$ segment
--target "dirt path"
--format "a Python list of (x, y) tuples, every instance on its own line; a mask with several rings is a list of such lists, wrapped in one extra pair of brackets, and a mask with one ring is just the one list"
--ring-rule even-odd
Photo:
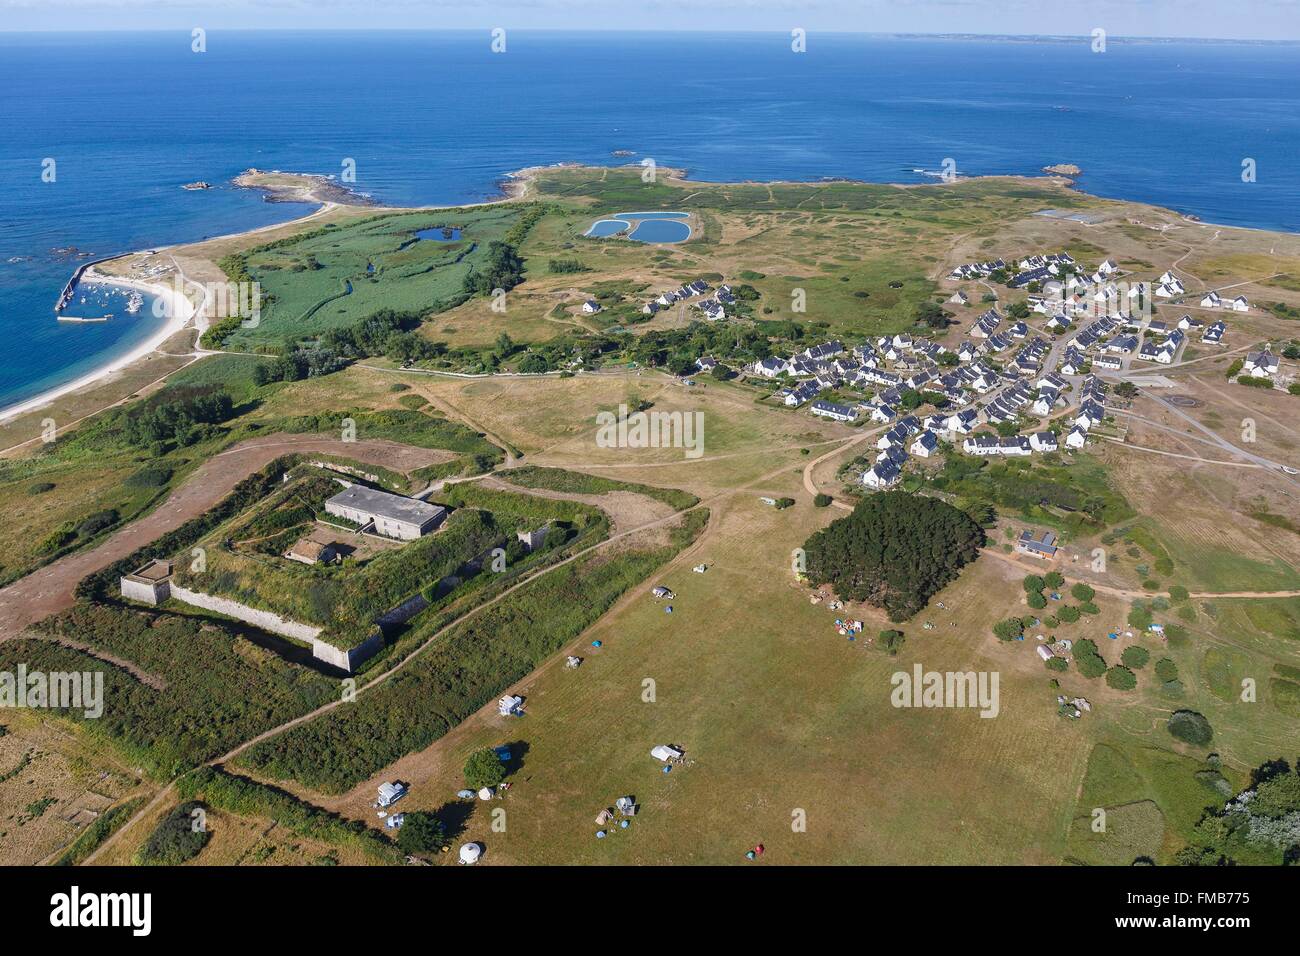
[(472, 420), (452, 404), (423, 388), (418, 388), (417, 391), (432, 404), (450, 418), (457, 420), (474, 431), (482, 434), (487, 440), (501, 448), (506, 457), (502, 467), (508, 468), (513, 466), (518, 462), (513, 450), (513, 445), (478, 424)]
[(74, 588), (82, 578), (109, 565), (212, 507), (242, 480), (280, 456), (293, 452), (337, 455), (402, 471), (445, 460), (445, 452), (378, 440), (350, 442), (308, 434), (274, 434), (246, 441), (207, 460), (154, 511), (127, 524), (97, 546), (69, 555), (39, 569), (0, 590), (0, 642), (17, 636), (33, 623), (72, 606)]
[(495, 490), (528, 495), (555, 500), (571, 501), (600, 509), (609, 516), (614, 533), (645, 525), (676, 512), (671, 506), (642, 494), (628, 491), (613, 491), (602, 494), (578, 494), (513, 484), (509, 482), (509, 471), (485, 478), (480, 482), (481, 486)]
[(1107, 438), (1103, 440), (1127, 449), (1138, 450), (1163, 456), (1193, 461), (1198, 463), (1243, 468), (1258, 469), (1265, 466), (1249, 462), (1237, 462), (1205, 458), (1189, 454), (1183, 454), (1157, 449), (1120, 440)]
[[(840, 446), (808, 462), (805, 466), (803, 472), (803, 484), (805, 491), (814, 496), (820, 493), (813, 478), (813, 471), (821, 463), (837, 456), (887, 429), (886, 426), (881, 426), (862, 433), (844, 441)], [(852, 510), (853, 506), (837, 499), (832, 502), (837, 507), (847, 510)]]
[(165, 679), (141, 668), (133, 662), (113, 655), (95, 646), (64, 636), (60, 636), (49, 640), (64, 647), (79, 651), (129, 673), (137, 680), (155, 690), (161, 691), (166, 689), (167, 683)]

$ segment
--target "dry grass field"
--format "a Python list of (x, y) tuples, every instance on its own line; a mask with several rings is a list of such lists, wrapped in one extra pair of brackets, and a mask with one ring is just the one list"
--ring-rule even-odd
[[(1127, 444), (1094, 442), (1088, 453), (1135, 516), (1068, 541), (1058, 567), (1069, 581), (1095, 584), (1097, 613), (1000, 643), (990, 628), (1000, 619), (1030, 615), (1021, 579), (1045, 568), (1013, 556), (1007, 541), (1022, 525), (1004, 516), (990, 532), (990, 549), (902, 628), (907, 640), (892, 658), (874, 640), (890, 624), (879, 610), (814, 603), (792, 572), (792, 552), (844, 510), (814, 507), (808, 489), (841, 491), (836, 472), (868, 432), (757, 400), (754, 389), (701, 376), (693, 388), (660, 371), (616, 366), (576, 376), (455, 377), (369, 358), (331, 375), (256, 388), (240, 365), (241, 425), (333, 411), (410, 408), (426, 399), (430, 412), (467, 425), (510, 453), (488, 488), (505, 487), (515, 465), (549, 466), (693, 493), (711, 513), (701, 537), (515, 688), (527, 701), (526, 718), (501, 718), (493, 705), (339, 798), (284, 787), (318, 806), (379, 827), (369, 803), (379, 782), (400, 778), (413, 786), (400, 810), (439, 810), (458, 837), (484, 843), (486, 864), (739, 863), (761, 842), (764, 863), (1130, 864), (1138, 856), (1169, 863), (1207, 807), (1263, 760), (1293, 754), (1300, 708), (1300, 597), (1222, 597), (1225, 592), (1300, 591), (1295, 482), (1244, 459), (1145, 395), (1119, 418)], [(703, 275), (756, 288), (753, 319), (801, 321), (818, 337), (857, 338), (910, 327), (917, 304), (964, 288), (972, 302), (946, 340), (956, 341), (989, 288), (943, 278), (958, 262), (1064, 249), (1091, 263), (1112, 255), (1133, 278), (1148, 281), (1176, 263), (1192, 292), (1232, 285), (1259, 303), (1300, 307), (1300, 239), (1193, 223), (1165, 210), (1090, 198), (1053, 179), (972, 181), (907, 189), (846, 184), (708, 184), (668, 177), (643, 189), (635, 173), (563, 168), (540, 173), (532, 194), (554, 205), (520, 245), (529, 272), (501, 314), (478, 298), (427, 319), (420, 334), (453, 347), (491, 345), (502, 333), (529, 344), (605, 327), (576, 310), (584, 297), (616, 288), (626, 303)], [(0, 775), (37, 753), (0, 787), (0, 853), (38, 860), (71, 841), (94, 799), (119, 800), (137, 786), (130, 774), (54, 733), (61, 725), (2, 719)], [(1295, 336), (1295, 323), (1260, 309), (1233, 316), (1224, 348), (1193, 346), (1194, 364), (1170, 373), (1176, 387), (1151, 391), (1195, 400), (1184, 411), (1216, 436), (1240, 444), (1244, 418), (1254, 420), (1253, 453), (1296, 463), (1298, 397), (1228, 384), (1223, 372), (1250, 347)], [(32, 541), (120, 483), (128, 468), (79, 461), (35, 498), (22, 465), (3, 474), (0, 502)], [(362, 862), (258, 819), (212, 815), (213, 838), (197, 864)], [(913, 669), (997, 673), (1001, 709), (987, 720), (971, 709), (897, 708), (890, 703), (891, 675)], [(703, 417), (700, 456), (675, 448), (603, 448), (596, 440), (596, 415), (623, 405)], [(1150, 652), (1132, 691), (1044, 666), (1034, 652), (1038, 636), (1094, 641), (1109, 665), (1133, 644)], [(618, 210), (688, 209), (698, 232), (672, 248), (582, 237), (591, 220)], [(518, 762), (503, 800), (456, 801), (468, 754), (508, 743)], [(210, 274), (219, 256), (322, 224), (376, 213), (335, 207), (314, 220), (174, 251), (187, 272)], [(609, 510), (616, 533), (665, 517), (664, 506), (620, 492), (579, 498)], [(1204, 713), (1216, 735), (1207, 749), (1177, 743), (1164, 724), (1180, 707)], [(125, 863), (170, 806), (164, 801), (95, 862)], [(595, 815), (625, 794), (641, 804), (629, 827), (596, 840)], [(179, 377), (205, 383), (237, 367), (233, 357), (203, 361)], [(662, 742), (680, 745), (688, 758), (666, 775), (648, 751)], [(1057, 695), (1086, 697), (1093, 707), (1076, 720), (1058, 715)], [(690, 315), (671, 308), (633, 331), (680, 328)], [(1164, 638), (1128, 623), (1135, 606), (1167, 627)], [(835, 632), (836, 617), (862, 618), (866, 628), (854, 642)], [(658, 582), (674, 590), (671, 614), (647, 592)], [(143, 390), (152, 380), (142, 367), (116, 385)], [(551, 271), (550, 260), (578, 260), (586, 272)], [(1037, 214), (1048, 208), (1087, 214), (1087, 222)], [(1156, 678), (1155, 662), (1168, 658), (1178, 678)], [(1177, 319), (1185, 306), (1162, 303), (1160, 316)], [(1093, 549), (1107, 553), (1105, 570), (1091, 569)], [(808, 312), (792, 310), (798, 289), (807, 292)], [(69, 401), (58, 415), (77, 416), (88, 406)], [(1094, 831), (1095, 810), (1106, 810), (1107, 829)], [(759, 496), (796, 500), (780, 511)], [(1025, 293), (996, 289), (1004, 305)]]
[(137, 775), (109, 754), (94, 751), (77, 733), (63, 723), (32, 711), (7, 709), (0, 719), (5, 731), (0, 737), (0, 857), (7, 865), (37, 864), (69, 843), (107, 808), (141, 789)]

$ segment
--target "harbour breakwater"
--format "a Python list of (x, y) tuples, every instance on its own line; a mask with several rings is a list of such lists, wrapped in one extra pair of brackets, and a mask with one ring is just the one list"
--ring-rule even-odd
[(71, 277), (63, 288), (54, 307), (54, 311), (58, 316), (71, 300), (74, 294), (78, 283), (86, 271), (93, 266), (122, 258), (126, 254), (117, 254), (110, 256), (88, 261), (77, 266)]

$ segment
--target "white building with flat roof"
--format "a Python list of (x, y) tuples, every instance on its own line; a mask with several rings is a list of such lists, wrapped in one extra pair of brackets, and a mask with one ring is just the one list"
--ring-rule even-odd
[(423, 501), (354, 484), (326, 501), (325, 509), (328, 514), (336, 515), (383, 536), (404, 540), (414, 540), (437, 528), (446, 517), (447, 509)]

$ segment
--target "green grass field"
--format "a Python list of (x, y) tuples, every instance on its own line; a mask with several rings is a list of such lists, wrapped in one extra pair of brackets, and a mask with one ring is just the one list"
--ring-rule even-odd
[[(309, 338), (331, 328), (351, 325), (384, 307), (401, 311), (436, 312), (460, 302), (465, 275), (485, 258), (489, 242), (500, 239), (518, 219), (521, 208), (510, 205), (475, 209), (383, 215), (354, 223), (324, 228), (254, 250), (242, 258), (248, 273), (261, 284), (264, 301), (259, 327), (238, 330), (226, 340), (225, 348), (248, 351), (260, 345)], [(416, 237), (416, 231), (451, 225), (462, 230), (459, 240), (449, 241)]]

